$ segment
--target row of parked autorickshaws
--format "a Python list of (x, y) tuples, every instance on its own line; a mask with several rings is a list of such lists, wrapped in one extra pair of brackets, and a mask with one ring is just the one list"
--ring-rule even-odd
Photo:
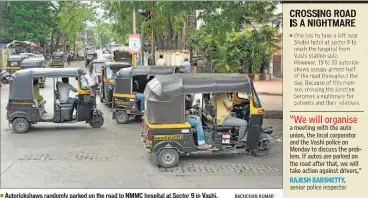
[[(112, 111), (112, 117), (118, 124), (128, 124), (132, 119), (141, 120), (142, 131), (136, 135), (141, 135), (145, 148), (154, 155), (159, 166), (166, 167), (172, 167), (178, 164), (180, 155), (188, 155), (194, 152), (219, 152), (236, 153), (243, 152), (250, 153), (255, 156), (267, 155), (271, 149), (271, 128), (262, 128), (264, 110), (251, 80), (242, 74), (198, 74), (186, 73), (184, 68), (175, 66), (137, 66), (131, 67), (128, 62), (116, 62), (109, 60), (93, 60), (94, 71), (100, 75), (101, 85), (98, 95), (101, 103), (111, 103)], [(100, 128), (104, 123), (104, 114), (96, 108), (96, 98), (89, 86), (85, 75), (85, 71), (79, 68), (33, 68), (19, 71), (13, 74), (10, 89), (9, 100), (7, 106), (7, 118), (16, 133), (26, 133), (30, 126), (41, 122), (70, 123), (84, 121), (94, 128)], [(210, 96), (215, 97), (215, 93), (227, 93), (233, 104), (233, 116), (246, 120), (248, 124), (247, 133), (247, 141), (242, 143), (238, 141), (238, 127), (222, 125), (216, 122), (217, 111), (216, 107), (212, 105)], [(34, 99), (32, 88), (32, 80), (36, 78), (47, 78), (54, 78), (54, 111), (45, 113), (44, 101), (38, 101)], [(78, 102), (76, 116), (72, 113), (74, 108), (73, 104), (61, 104), (59, 100), (59, 93), (56, 85), (61, 77), (75, 77), (78, 82)], [(202, 150), (197, 146), (197, 131), (185, 119), (185, 113), (189, 106), (193, 109), (190, 111), (201, 119), (207, 142), (213, 145), (212, 149)], [(139, 111), (141, 103), (136, 100), (135, 93), (144, 93), (145, 113)]]

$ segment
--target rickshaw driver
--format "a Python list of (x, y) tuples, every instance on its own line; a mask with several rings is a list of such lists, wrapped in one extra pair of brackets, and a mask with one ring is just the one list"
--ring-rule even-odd
[(137, 102), (141, 103), (140, 104), (140, 112), (144, 113), (144, 108), (145, 110), (144, 103), (144, 95), (143, 93), (139, 93), (139, 84), (136, 79), (133, 84), (133, 92), (135, 95)]
[(197, 136), (198, 148), (201, 149), (209, 149), (213, 147), (212, 145), (206, 144), (205, 140), (205, 136), (201, 119), (199, 116), (190, 114), (192, 108), (192, 104), (188, 104), (191, 102), (189, 101), (188, 100), (186, 96), (185, 109), (185, 121), (189, 123), (191, 126), (196, 128)]
[(58, 82), (57, 87), (57, 88), (59, 92), (59, 100), (61, 104), (73, 104), (74, 109), (77, 109), (78, 100), (75, 98), (69, 97), (70, 90), (71, 91), (75, 93), (77, 92), (77, 89), (70, 84), (69, 83), (69, 78), (67, 77), (63, 77), (62, 80), (62, 82)]
[(217, 113), (216, 114), (217, 118), (217, 123), (221, 125), (239, 127), (239, 133), (238, 140), (241, 144), (241, 142), (246, 142), (247, 134), (246, 136), (247, 125), (247, 121), (239, 118), (233, 117), (231, 113), (233, 109), (233, 104), (229, 99), (228, 94), (224, 93), (218, 93), (213, 96), (213, 97), (211, 101), (212, 105), (217, 108), (216, 109)]

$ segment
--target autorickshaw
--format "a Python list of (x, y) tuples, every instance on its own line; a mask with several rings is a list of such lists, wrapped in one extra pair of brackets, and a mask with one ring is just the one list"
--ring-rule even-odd
[(129, 50), (117, 50), (113, 52), (113, 55), (114, 61), (119, 62), (127, 62), (131, 63), (132, 61), (132, 55), (127, 51)]
[[(104, 120), (102, 112), (95, 108), (95, 99), (89, 86), (83, 70), (78, 68), (32, 68), (18, 71), (13, 74), (10, 84), (9, 95), (6, 117), (8, 121), (12, 126), (13, 130), (17, 133), (26, 133), (31, 125), (41, 122), (64, 123), (71, 123), (83, 121), (90, 124), (91, 127), (98, 128), (102, 126), (104, 122)], [(53, 78), (53, 91), (54, 97), (48, 102), (52, 102), (54, 110), (50, 113), (45, 111), (45, 106), (46, 102), (45, 98), (38, 100), (35, 95), (34, 90), (33, 82), (34, 78), (43, 78), (41, 77)], [(78, 93), (77, 101), (73, 104), (61, 102), (60, 99), (58, 87), (60, 85), (58, 79), (63, 77), (76, 78), (78, 81), (78, 85), (77, 89)], [(73, 111), (76, 106), (76, 115), (73, 115)]]
[(90, 63), (90, 62), (94, 60), (95, 59), (97, 59), (97, 53), (93, 51), (88, 51), (86, 55), (85, 64), (86, 68)]
[(104, 59), (110, 60), (113, 61), (114, 59), (113, 60), (113, 55), (111, 54), (104, 54), (102, 55)]
[(101, 77), (104, 63), (108, 61), (109, 60), (101, 59), (96, 59), (92, 61), (92, 63), (93, 69), (96, 75), (98, 75), (99, 81), (101, 84), (101, 80), (102, 78)]
[(167, 75), (177, 73), (181, 73), (185, 72), (184, 67), (170, 66), (135, 66), (137, 67), (125, 68), (121, 69), (117, 72), (115, 80), (115, 86), (112, 105), (113, 115), (113, 119), (115, 119), (118, 124), (126, 124), (130, 118), (142, 119), (141, 118), (144, 112), (139, 111), (141, 108), (141, 104), (136, 99), (136, 93), (143, 93), (145, 89), (147, 83), (157, 75)]
[[(21, 69), (39, 68), (46, 68), (46, 63), (45, 59), (41, 58), (27, 58), (29, 59), (24, 59), (21, 63)], [(44, 88), (45, 87), (45, 83), (46, 79), (45, 77), (40, 77), (38, 83), (40, 88)]]
[(108, 61), (106, 62), (105, 62), (102, 69), (100, 93), (100, 102), (103, 103), (111, 103), (113, 98), (114, 86), (114, 81), (116, 74), (120, 69), (130, 67), (132, 66), (127, 62), (120, 62)]
[[(145, 114), (142, 123), (143, 130), (142, 137), (146, 149), (153, 155), (159, 166), (164, 167), (173, 167), (178, 164), (180, 155), (189, 155), (196, 152), (225, 153), (250, 153), (254, 156), (260, 156), (268, 154), (271, 149), (271, 141), (272, 137), (270, 135), (273, 131), (271, 127), (265, 128), (262, 127), (264, 110), (250, 79), (241, 74), (175, 74), (164, 76), (157, 76), (147, 84), (144, 94), (145, 98)], [(237, 108), (242, 108), (244, 112), (248, 112), (248, 115), (244, 118), (248, 124), (246, 135), (246, 142), (238, 142), (239, 133), (237, 127), (231, 126), (226, 126), (218, 123), (216, 118), (217, 110), (205, 97), (215, 93), (214, 98), (219, 93), (237, 93), (235, 97), (240, 97), (248, 103), (240, 103)], [(197, 139), (197, 131), (189, 123), (185, 121), (185, 111), (188, 110), (188, 105), (192, 109), (191, 114), (196, 115), (201, 119), (207, 143), (214, 147), (205, 150), (198, 148)], [(186, 103), (186, 99), (189, 94), (199, 94), (203, 97), (202, 102), (198, 100), (193, 103)], [(237, 116), (237, 113), (232, 114), (232, 116)]]
[(62, 52), (53, 52), (52, 55), (52, 60), (51, 67), (54, 68), (63, 68), (64, 66), (64, 53)]
[(21, 62), (25, 59), (22, 56), (18, 55), (10, 55), (8, 59), (6, 68), (5, 69), (11, 74), (12, 74), (18, 70), (22, 69), (21, 68)]

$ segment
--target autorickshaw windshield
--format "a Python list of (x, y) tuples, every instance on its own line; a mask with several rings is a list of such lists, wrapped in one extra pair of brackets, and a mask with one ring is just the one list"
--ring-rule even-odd
[(120, 68), (114, 68), (108, 67), (106, 68), (105, 77), (108, 79), (115, 79), (116, 76), (116, 72), (118, 72)]
[(99, 62), (97, 63), (93, 63), (93, 67), (95, 72), (100, 73), (102, 68), (104, 64), (102, 61), (101, 63)]

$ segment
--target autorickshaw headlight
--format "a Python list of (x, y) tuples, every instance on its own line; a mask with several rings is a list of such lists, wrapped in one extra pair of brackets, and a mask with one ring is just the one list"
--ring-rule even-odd
[(133, 102), (135, 101), (135, 99), (131, 99), (128, 101)]
[(11, 62), (11, 66), (17, 66), (17, 62)]

